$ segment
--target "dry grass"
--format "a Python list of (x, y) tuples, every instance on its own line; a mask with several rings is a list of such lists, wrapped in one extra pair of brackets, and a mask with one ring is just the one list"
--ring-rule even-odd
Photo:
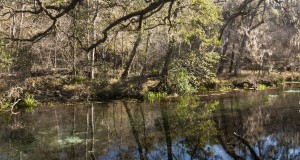
[(83, 84), (66, 84), (68, 85), (63, 85), (63, 91), (69, 91), (82, 90), (86, 89), (87, 86)]

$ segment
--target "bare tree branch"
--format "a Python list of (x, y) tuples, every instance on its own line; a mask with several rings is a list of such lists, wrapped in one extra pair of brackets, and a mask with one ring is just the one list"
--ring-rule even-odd
[(257, 160), (261, 160), (261, 158), (257, 155), (255, 151), (247, 140), (236, 133), (234, 131), (234, 136), (245, 145), (246, 145), (254, 159)]
[(55, 29), (56, 25), (55, 27), (56, 23), (56, 20), (54, 20), (52, 24), (45, 31), (40, 32), (36, 34), (30, 38), (26, 39), (18, 38), (7, 38), (5, 39), (10, 39), (14, 41), (32, 42), (34, 43), (40, 40), (48, 35), (52, 33), (52, 31)]
[(229, 24), (239, 16), (246, 15), (250, 12), (246, 12), (244, 11), (245, 9), (248, 5), (249, 4), (253, 2), (255, 0), (246, 0), (238, 7), (240, 8), (238, 8), (236, 13), (232, 14), (225, 24), (221, 27), (220, 32), (219, 40), (221, 40), (222, 37), (225, 30)]
[(108, 36), (108, 32), (113, 28), (121, 23), (130, 19), (137, 16), (143, 16), (150, 12), (154, 11), (155, 10), (160, 7), (160, 6), (173, 1), (175, 0), (159, 0), (150, 4), (145, 8), (141, 10), (133, 12), (120, 18), (113, 22), (102, 31), (103, 37), (88, 47), (84, 49), (85, 51), (89, 52), (100, 44), (105, 42)]

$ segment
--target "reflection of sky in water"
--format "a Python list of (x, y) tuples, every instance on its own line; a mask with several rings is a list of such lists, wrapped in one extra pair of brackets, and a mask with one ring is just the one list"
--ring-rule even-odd
[[(300, 159), (300, 146), (292, 148), (289, 144), (283, 145), (279, 145), (278, 141), (274, 138), (279, 136), (270, 135), (260, 140), (260, 147), (261, 154), (260, 156), (264, 159), (269, 159), (269, 158), (278, 160), (287, 158), (292, 160), (296, 159)], [(135, 158), (136, 159), (140, 159), (137, 147), (129, 148), (126, 146), (119, 147), (116, 143), (108, 150), (107, 154), (97, 157), (98, 159), (105, 160), (118, 159), (118, 155), (122, 154), (123, 155), (125, 154)], [(212, 150), (212, 155), (204, 159), (211, 160), (234, 160), (229, 154), (228, 155), (221, 145), (217, 144), (211, 145), (213, 144), (207, 144), (203, 149), (208, 152)], [(188, 160), (192, 158), (190, 154), (188, 154), (188, 148), (182, 144), (183, 140), (177, 140), (172, 142), (172, 151), (173, 157), (176, 157), (176, 159), (181, 159)], [(161, 144), (156, 144), (153, 149), (147, 153), (147, 159), (168, 159), (167, 154), (167, 147)], [(240, 149), (236, 147), (236, 155), (243, 157), (247, 160), (253, 160), (251, 155), (247, 149), (247, 153)], [(257, 153), (259, 153), (258, 142), (253, 147)], [(143, 150), (144, 154), (145, 152), (144, 148)]]
[(114, 147), (111, 147), (106, 155), (103, 155), (96, 158), (98, 159), (116, 159), (117, 156), (119, 151), (118, 150), (116, 146), (112, 146)]
[[(282, 145), (280, 146), (277, 140), (271, 135), (270, 135), (266, 137), (264, 137), (261, 141), (261, 155), (259, 156), (266, 157), (263, 159), (267, 159), (270, 158), (279, 160), (289, 158), (287, 159), (296, 160), (294, 159), (299, 160), (300, 158), (300, 145), (296, 147), (292, 147), (291, 144)], [(232, 160), (233, 158), (226, 153), (226, 152), (221, 145), (206, 145), (205, 150), (209, 150), (213, 149), (213, 155), (208, 159), (210, 160), (214, 160), (218, 159), (223, 160)], [(247, 149), (247, 152), (245, 156), (245, 154), (242, 150), (237, 148), (236, 150), (236, 154), (242, 157), (246, 157), (246, 160), (251, 160), (253, 159), (251, 155)], [(256, 143), (253, 148), (255, 149), (256, 153), (259, 153), (258, 143)]]
[[(253, 147), (256, 152), (257, 153), (261, 152), (259, 156), (260, 156), (264, 159), (275, 159), (279, 160), (284, 159), (290, 159), (294, 160), (295, 159), (299, 159), (300, 151), (300, 146), (295, 147), (293, 148), (290, 143), (280, 145), (278, 141), (277, 141), (275, 137), (279, 138), (279, 137), (284, 135), (281, 134), (277, 135), (270, 135), (261, 139), (260, 142), (260, 150), (257, 142), (254, 146), (255, 147)], [(236, 150), (236, 154), (242, 157), (246, 157), (246, 160), (251, 160), (253, 159), (249, 151), (247, 149), (247, 153), (244, 153), (242, 150), (238, 149)]]
[(291, 156), (296, 158), (296, 156), (299, 160), (300, 156), (300, 146), (298, 146), (298, 147), (293, 149), (289, 149), (289, 155), (291, 155)]
[(213, 150), (214, 152), (212, 157), (208, 159), (211, 160), (219, 160), (217, 159), (224, 160), (232, 160), (234, 159), (230, 157), (226, 152), (221, 145), (207, 145), (206, 148), (213, 148)]

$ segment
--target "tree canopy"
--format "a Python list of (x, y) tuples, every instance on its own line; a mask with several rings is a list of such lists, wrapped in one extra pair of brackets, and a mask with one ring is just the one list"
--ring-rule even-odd
[(3, 66), (7, 66), (5, 72), (24, 73), (30, 73), (46, 69), (66, 69), (72, 71), (72, 74), (91, 75), (91, 78), (109, 76), (126, 79), (130, 75), (161, 75), (166, 83), (176, 75), (186, 75), (186, 80), (191, 86), (198, 87), (204, 81), (214, 81), (215, 74), (230, 74), (238, 75), (242, 69), (269, 71), (274, 69), (281, 70), (288, 65), (292, 68), (296, 67), (299, 62), (299, 46), (298, 42), (299, 36), (299, 5), (297, 1), (257, 0), (186, 0), (182, 1), (174, 0), (146, 0), (142, 1), (114, 0), (110, 1), (104, 0), (62, 0), (58, 1), (46, 0), (37, 0), (5, 1), (1, 0), (0, 5), (0, 38), (3, 43), (1, 57), (5, 57), (1, 62)]

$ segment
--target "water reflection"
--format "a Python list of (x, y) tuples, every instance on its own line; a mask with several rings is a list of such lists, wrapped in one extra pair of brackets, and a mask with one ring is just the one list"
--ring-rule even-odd
[(163, 102), (145, 103), (123, 102), (69, 106), (41, 107), (30, 113), (23, 112), (19, 115), (1, 114), (0, 129), (1, 136), (0, 145), (0, 159), (126, 159), (244, 159), (253, 159), (253, 155), (249, 151), (245, 144), (241, 143), (233, 134), (235, 132), (242, 136), (262, 159), (300, 159), (300, 128), (299, 107), (300, 93), (287, 93), (275, 90), (266, 92), (248, 92), (216, 98), (182, 97), (175, 102)]

